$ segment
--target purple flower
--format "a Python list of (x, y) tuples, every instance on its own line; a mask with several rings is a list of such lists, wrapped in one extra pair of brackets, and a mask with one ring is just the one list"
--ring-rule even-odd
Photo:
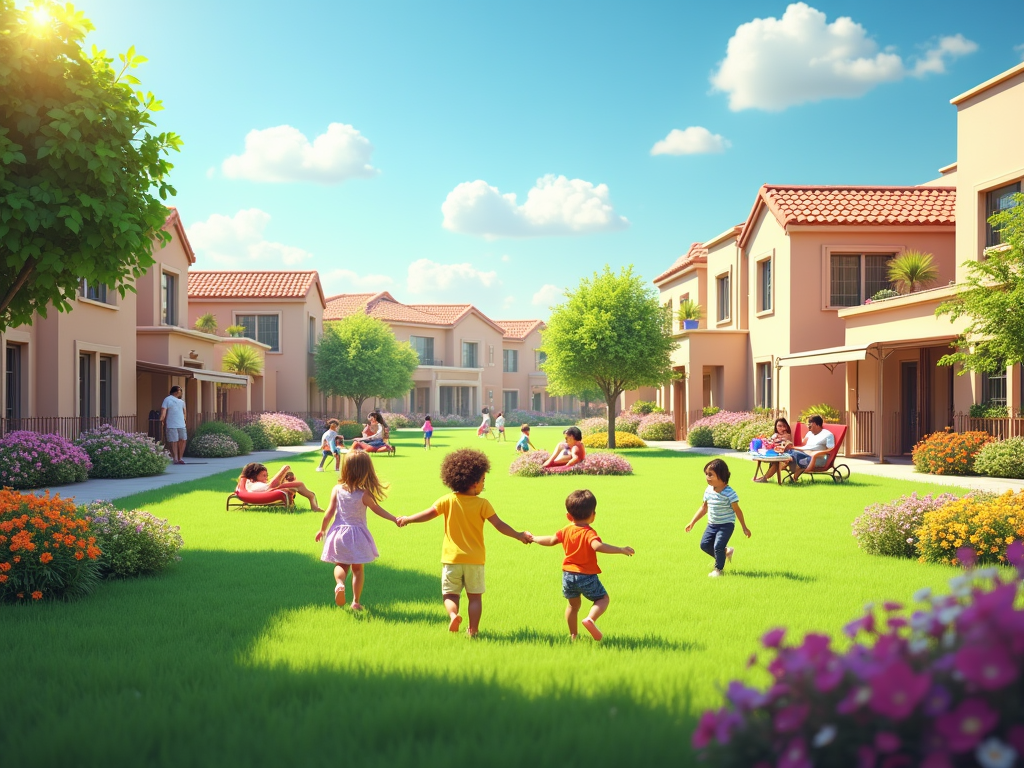
[(988, 735), (998, 722), (1000, 716), (985, 701), (976, 698), (963, 701), (953, 710), (939, 717), (935, 723), (935, 732), (943, 738), (952, 752), (959, 753), (965, 752), (975, 747)]

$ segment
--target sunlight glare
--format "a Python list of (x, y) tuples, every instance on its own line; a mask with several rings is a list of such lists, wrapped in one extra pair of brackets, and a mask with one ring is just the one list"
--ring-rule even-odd
[(49, 12), (45, 7), (38, 6), (32, 10), (32, 16), (35, 24), (39, 26), (44, 26), (51, 22), (51, 16)]

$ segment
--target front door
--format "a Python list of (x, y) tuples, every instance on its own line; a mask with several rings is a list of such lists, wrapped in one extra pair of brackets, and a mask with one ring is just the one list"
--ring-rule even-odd
[(901, 363), (901, 424), (901, 452), (905, 454), (910, 453), (919, 438), (919, 400), (918, 361)]

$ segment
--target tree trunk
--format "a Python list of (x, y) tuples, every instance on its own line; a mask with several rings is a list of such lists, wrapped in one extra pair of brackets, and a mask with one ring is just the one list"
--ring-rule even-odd
[(618, 394), (607, 396), (608, 440), (608, 448), (613, 450), (616, 446), (615, 435), (615, 404)]
[(362, 424), (361, 408), (367, 397), (351, 397), (356, 407), (357, 422)]
[[(26, 261), (12, 285), (8, 289), (0, 300), (0, 316), (4, 315), (15, 297), (32, 273), (37, 263), (36, 259), (31, 258)], [(6, 327), (1, 323), (0, 328)]]

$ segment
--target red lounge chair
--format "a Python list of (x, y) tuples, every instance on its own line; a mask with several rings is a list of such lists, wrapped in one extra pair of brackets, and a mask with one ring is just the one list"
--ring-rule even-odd
[(235, 491), (228, 496), (226, 504), (226, 511), (234, 508), (239, 509), (251, 506), (267, 507), (272, 506), (280, 506), (291, 507), (289, 493), (283, 489), (260, 492), (250, 492), (245, 489), (245, 480), (240, 480)]
[[(850, 477), (850, 468), (844, 464), (835, 464), (836, 458), (845, 438), (848, 427), (846, 425), (830, 424), (826, 423), (823, 427), (834, 434), (835, 440), (834, 447), (829, 451), (814, 452), (810, 454), (811, 458), (809, 467), (801, 472), (801, 477), (808, 476), (813, 483), (815, 474), (828, 474), (835, 483), (842, 483)], [(808, 432), (807, 425), (801, 422), (795, 425), (794, 434), (794, 445), (798, 447), (804, 443)], [(826, 461), (820, 466), (816, 466), (820, 457), (827, 456)], [(793, 476), (791, 470), (785, 469), (789, 476)]]

